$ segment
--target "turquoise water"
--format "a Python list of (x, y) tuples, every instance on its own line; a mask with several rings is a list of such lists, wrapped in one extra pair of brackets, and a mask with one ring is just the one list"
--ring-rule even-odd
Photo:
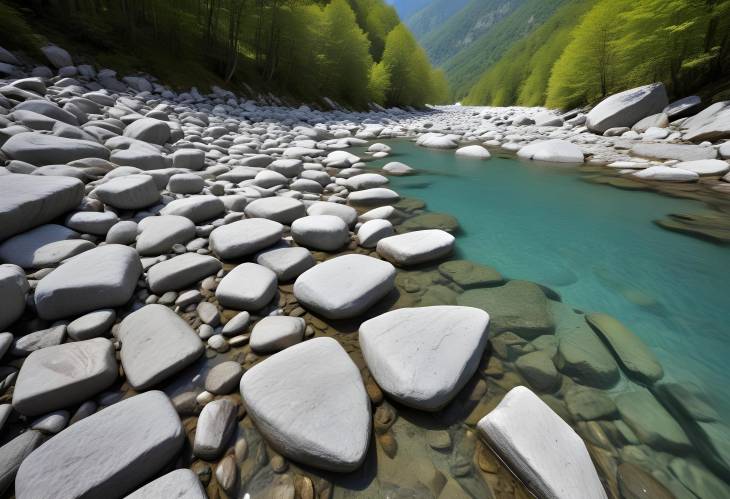
[(702, 203), (672, 198), (648, 192), (625, 191), (582, 181), (583, 174), (571, 167), (536, 165), (514, 159), (494, 157), (487, 161), (456, 158), (453, 153), (425, 150), (405, 141), (390, 142), (394, 154), (371, 164), (379, 166), (389, 161), (401, 161), (419, 170), (419, 175), (391, 178), (392, 186), (403, 196), (424, 199), (430, 211), (450, 213), (458, 219), (463, 229), (457, 239), (459, 256), (495, 267), (507, 277), (543, 283), (561, 294), (563, 301), (583, 311), (603, 311), (620, 319), (654, 350), (665, 368), (666, 380), (695, 382), (704, 388), (714, 405), (730, 419), (730, 375), (727, 364), (730, 359), (730, 249), (657, 227), (651, 222), (672, 213), (692, 212), (706, 209)]

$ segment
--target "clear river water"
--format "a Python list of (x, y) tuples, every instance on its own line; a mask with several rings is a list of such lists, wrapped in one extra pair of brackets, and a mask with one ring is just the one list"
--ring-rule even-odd
[(583, 181), (586, 174), (573, 167), (547, 166), (496, 156), (487, 161), (459, 158), (451, 151), (445, 152), (423, 149), (407, 141), (394, 141), (392, 155), (370, 164), (377, 167), (391, 161), (401, 161), (419, 170), (417, 175), (391, 178), (392, 187), (403, 196), (424, 199), (429, 211), (453, 214), (460, 222), (461, 232), (457, 234), (457, 256), (494, 267), (508, 278), (530, 280), (547, 286), (559, 293), (564, 302), (581, 311), (601, 311), (617, 317), (653, 349), (663, 365), (666, 381), (694, 382), (702, 388), (726, 422), (730, 420), (730, 341), (730, 305), (730, 248), (660, 228), (652, 222), (671, 213), (695, 212), (705, 209), (703, 203), (646, 192), (626, 191)]

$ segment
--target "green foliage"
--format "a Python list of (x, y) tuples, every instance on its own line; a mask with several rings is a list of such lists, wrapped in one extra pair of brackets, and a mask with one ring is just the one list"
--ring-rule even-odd
[(419, 45), (411, 33), (403, 24), (399, 24), (387, 36), (382, 62), (388, 69), (390, 74), (390, 87), (386, 95), (386, 104), (393, 105), (423, 106), (427, 103), (439, 103), (443, 96), (435, 93), (442, 91), (443, 82), (437, 81), (440, 77), (432, 69), (425, 51)]
[(538, 29), (512, 46), (509, 51), (484, 74), (471, 90), (465, 102), (472, 104), (511, 105), (546, 105), (550, 107), (568, 108), (596, 102), (606, 95), (637, 86), (658, 81), (665, 82), (672, 96), (681, 97), (709, 85), (713, 87), (730, 73), (730, 0), (645, 0), (638, 2), (623, 0), (570, 0)]
[[(236, 86), (245, 84), (271, 93), (289, 95), (301, 100), (315, 100), (324, 97), (358, 108), (365, 108), (371, 100), (394, 105), (421, 105), (441, 99), (444, 93), (442, 79), (433, 69), (425, 54), (399, 20), (396, 11), (383, 0), (15, 0), (0, 0), (0, 15), (3, 19), (2, 44), (10, 48), (38, 47), (42, 40), (32, 32), (41, 31), (48, 40), (63, 45), (81, 60), (91, 60), (124, 73), (146, 71), (177, 87), (220, 85)], [(411, 43), (408, 53), (398, 57), (393, 64), (381, 63), (390, 34), (397, 26), (401, 37)], [(409, 90), (419, 81), (418, 92), (393, 93), (393, 68), (409, 77)]]

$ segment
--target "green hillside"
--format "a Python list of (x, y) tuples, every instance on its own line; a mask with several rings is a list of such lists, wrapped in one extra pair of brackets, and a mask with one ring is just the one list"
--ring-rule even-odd
[(215, 84), (239, 90), (251, 87), (263, 92), (292, 97), (300, 101), (315, 102), (327, 97), (354, 108), (364, 108), (371, 102), (388, 105), (415, 106), (445, 102), (448, 92), (443, 74), (431, 66), (425, 52), (399, 18), (394, 8), (381, 0), (278, 0), (270, 2), (187, 0), (150, 0), (130, 2), (114, 0), (37, 0), (0, 0), (0, 17), (4, 20), (0, 34), (0, 46), (32, 53), (34, 48), (50, 42), (64, 46), (80, 59), (115, 69), (121, 73), (147, 72), (178, 88), (205, 87)]
[(552, 15), (566, 0), (521, 0), (519, 6), (504, 18), (439, 66), (445, 70), (452, 92), (452, 96), (458, 100), (464, 98), (483, 73), (501, 58), (512, 45), (536, 29)]
[(565, 108), (593, 103), (612, 93), (657, 81), (665, 82), (671, 96), (680, 97), (711, 87), (713, 95), (720, 91), (730, 75), (730, 0), (709, 1), (697, 0), (647, 0), (640, 2), (625, 0), (570, 0), (537, 30), (511, 47), (497, 62), (487, 69), (465, 99), (465, 103), (495, 105), (544, 105)]
[(420, 9), (407, 16), (401, 14), (405, 22), (419, 41), (423, 42), (423, 39), (433, 32), (438, 30), (452, 17), (473, 0), (432, 0)]

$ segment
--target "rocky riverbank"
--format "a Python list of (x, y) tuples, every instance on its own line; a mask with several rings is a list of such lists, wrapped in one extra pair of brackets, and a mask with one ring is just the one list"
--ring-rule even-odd
[[(545, 110), (449, 108), (425, 111), (381, 110), (365, 113), (277, 107), (243, 99), (225, 91), (176, 93), (145, 77), (118, 80), (109, 72), (74, 65), (58, 47), (48, 53), (57, 70), (15, 67), (17, 77), (0, 82), (0, 260), (0, 361), (2, 373), (0, 487), (17, 497), (321, 497), (528, 497), (528, 489), (542, 497), (721, 497), (727, 494), (727, 427), (696, 386), (665, 382), (663, 369), (650, 350), (625, 326), (607, 315), (575, 311), (551, 290), (526, 281), (508, 281), (495, 269), (451, 258), (459, 223), (451, 217), (429, 214), (423, 201), (402, 198), (388, 187), (389, 176), (413, 173), (413, 165), (390, 163), (377, 172), (367, 167), (367, 159), (388, 157), (387, 138), (412, 138), (425, 147), (454, 148), (457, 154), (489, 159), (489, 148), (516, 151), (523, 158), (569, 163), (625, 161), (621, 140), (643, 146), (645, 139), (589, 132), (617, 120), (576, 113), (543, 122)], [(722, 146), (681, 144), (682, 151), (711, 150), (722, 156)], [(723, 186), (716, 168), (702, 184)], [(345, 150), (354, 146), (369, 146), (362, 158)], [(635, 99), (656, 98), (654, 88), (638, 93)]]

